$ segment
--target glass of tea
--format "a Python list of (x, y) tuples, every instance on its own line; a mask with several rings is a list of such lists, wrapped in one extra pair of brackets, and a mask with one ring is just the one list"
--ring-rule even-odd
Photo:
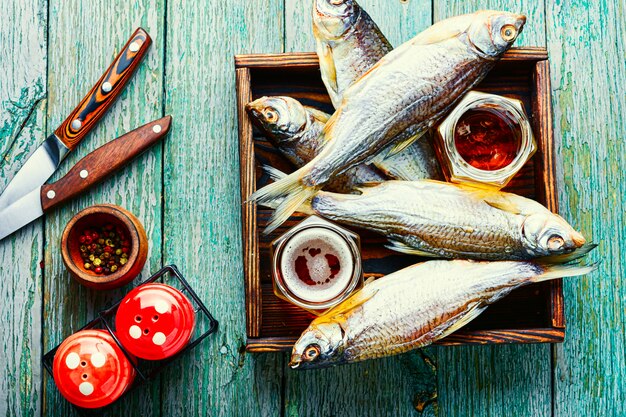
[(315, 314), (319, 314), (343, 301), (353, 292), (362, 286), (363, 279), (360, 250), (360, 240), (358, 235), (348, 230), (316, 216), (311, 216), (288, 231), (283, 235), (272, 242), (272, 268), (274, 291), (277, 296)]
[(437, 128), (436, 143), (437, 152), (441, 160), (444, 173), (449, 181), (499, 189), (504, 187), (517, 173), (536, 151), (536, 145), (531, 126), (521, 101), (497, 95), (473, 91), (467, 94), (450, 114)]

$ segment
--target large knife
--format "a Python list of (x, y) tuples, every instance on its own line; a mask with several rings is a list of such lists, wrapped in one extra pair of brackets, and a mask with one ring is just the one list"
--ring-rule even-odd
[(4, 190), (0, 197), (0, 210), (10, 205), (29, 192), (45, 183), (56, 170), (62, 161), (81, 141), (93, 128), (120, 94), (144, 56), (151, 42), (151, 38), (142, 28), (138, 28), (133, 34), (110, 66), (90, 91), (66, 119), (31, 155)]
[(39, 186), (7, 207), (0, 210), (0, 240), (1, 240), (55, 207), (64, 203), (82, 193), (111, 174), (118, 170), (158, 141), (169, 132), (171, 121), (171, 116), (167, 116), (136, 129), (116, 139), (111, 141), (84, 157), (62, 178), (55, 183)]

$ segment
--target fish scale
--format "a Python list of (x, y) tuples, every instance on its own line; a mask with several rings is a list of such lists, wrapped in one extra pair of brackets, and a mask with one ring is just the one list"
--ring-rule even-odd
[[(290, 366), (301, 369), (324, 367), (393, 355), (429, 345), (455, 331), (476, 317), (489, 305), (501, 299), (517, 288), (532, 283), (570, 276), (582, 275), (594, 271), (597, 266), (561, 265), (551, 265), (514, 261), (479, 262), (462, 260), (437, 260), (417, 264), (386, 276), (368, 284), (341, 304), (315, 319), (303, 333), (293, 348)], [(315, 355), (306, 356), (312, 348)]]
[[(540, 204), (520, 196), (503, 192), (472, 189), (449, 183), (425, 180), (421, 181), (388, 181), (379, 185), (362, 189), (362, 195), (343, 195), (322, 191), (313, 198), (310, 204), (312, 212), (330, 220), (350, 226), (362, 228), (382, 234), (391, 242), (391, 248), (412, 253), (450, 258), (464, 258), (494, 260), (508, 259), (521, 260), (569, 252), (583, 245), (585, 239), (559, 216), (552, 213)], [(541, 239), (543, 229), (553, 238), (557, 236), (563, 240), (564, 246), (553, 251)], [(537, 219), (547, 227), (536, 231), (537, 236), (534, 240), (526, 219)]]
[[(386, 55), (356, 82), (345, 91), (341, 104), (325, 126), (322, 135), (326, 145), (316, 157), (297, 171), (256, 191), (251, 197), (251, 201), (276, 208), (265, 233), (273, 231), (305, 202), (314, 196), (334, 177), (361, 163), (373, 162), (381, 158), (381, 151), (394, 153), (413, 143), (448, 112), (465, 93), (479, 83), (511, 45), (521, 31), (526, 20), (525, 16), (500, 11), (481, 11), (476, 13), (443, 20)], [(339, 4), (348, 9), (347, 2), (333, 3), (320, 0), (315, 2), (317, 9), (330, 10), (332, 4)], [(332, 58), (327, 51), (317, 51), (322, 64)], [(504, 39), (505, 28), (511, 35)]]

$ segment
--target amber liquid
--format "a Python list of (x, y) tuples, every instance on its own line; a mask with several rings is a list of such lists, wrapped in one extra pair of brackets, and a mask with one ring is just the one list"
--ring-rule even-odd
[(521, 129), (519, 124), (500, 112), (480, 109), (478, 110), (470, 110), (463, 114), (456, 125), (454, 135), (455, 145), (461, 157), (472, 166), (480, 170), (493, 171), (504, 168), (512, 163), (520, 151), (521, 143)]
[(325, 302), (331, 300), (344, 292), (350, 283), (354, 267), (354, 262), (348, 245), (342, 236), (324, 228), (310, 228), (297, 233), (289, 239), (281, 255), (280, 268), (285, 287), (297, 297), (308, 302)]

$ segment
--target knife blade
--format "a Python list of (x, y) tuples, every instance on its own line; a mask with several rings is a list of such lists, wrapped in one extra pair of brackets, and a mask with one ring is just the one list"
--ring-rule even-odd
[(152, 39), (142, 28), (138, 28), (129, 39), (119, 54), (95, 85), (66, 119), (31, 155), (9, 183), (0, 196), (0, 210), (6, 207), (34, 189), (45, 183), (56, 170), (63, 160), (93, 128), (120, 94), (145, 55)]
[(6, 237), (56, 207), (74, 198), (121, 168), (158, 141), (168, 133), (171, 125), (172, 116), (167, 116), (142, 126), (106, 144), (92, 152), (79, 161), (65, 176), (56, 182), (38, 187), (0, 211), (0, 241)]

